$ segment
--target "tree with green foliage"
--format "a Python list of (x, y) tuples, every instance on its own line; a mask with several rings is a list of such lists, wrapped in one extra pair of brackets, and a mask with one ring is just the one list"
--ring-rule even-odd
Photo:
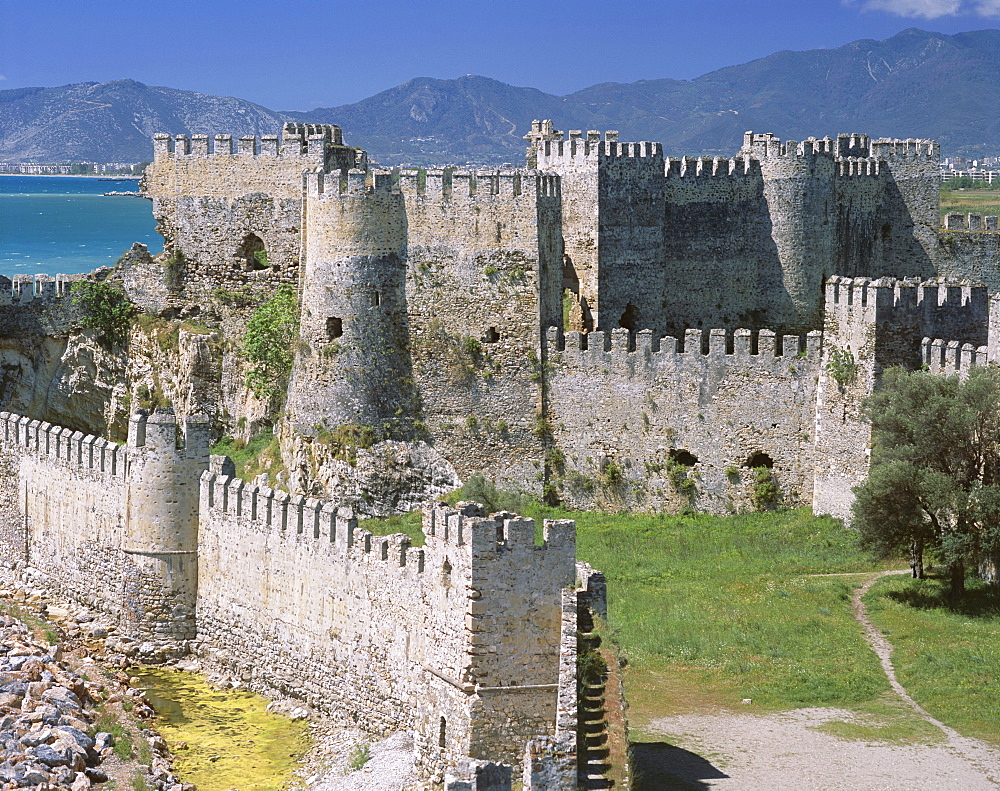
[(248, 323), (242, 346), (243, 354), (249, 366), (246, 376), (246, 385), (259, 398), (271, 398), (286, 387), (294, 358), (293, 345), (298, 337), (298, 309), (296, 295), (292, 286), (287, 284), (278, 287), (274, 295), (254, 312)]
[(991, 565), (1000, 555), (1000, 367), (973, 367), (967, 379), (935, 376), (927, 372), (892, 368), (884, 372), (882, 387), (865, 401), (864, 412), (872, 424), (873, 436), (872, 466), (865, 484), (855, 488), (854, 525), (859, 530), (862, 544), (886, 556), (909, 550), (913, 577), (923, 577), (923, 552), (932, 551), (949, 569), (952, 594), (955, 599), (963, 595), (966, 565)]
[(81, 311), (81, 325), (87, 329), (97, 329), (97, 341), (107, 347), (123, 344), (127, 339), (132, 320), (138, 311), (121, 288), (105, 281), (79, 281), (72, 284), (71, 289), (73, 303)]

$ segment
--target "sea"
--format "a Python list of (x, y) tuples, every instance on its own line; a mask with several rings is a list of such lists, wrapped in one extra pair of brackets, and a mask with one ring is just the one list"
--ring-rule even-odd
[(146, 244), (153, 255), (163, 250), (163, 239), (156, 231), (149, 199), (128, 196), (103, 196), (107, 192), (138, 191), (138, 181), (134, 179), (106, 180), (93, 177), (0, 175), (0, 274), (10, 278), (19, 274), (73, 274), (89, 272), (100, 266), (112, 266), (135, 241)]

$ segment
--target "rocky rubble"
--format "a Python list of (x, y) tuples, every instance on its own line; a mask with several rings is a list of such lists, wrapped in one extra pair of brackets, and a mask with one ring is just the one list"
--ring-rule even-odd
[[(127, 676), (117, 679), (103, 676), (101, 681), (91, 681), (72, 671), (63, 658), (62, 648), (37, 641), (27, 623), (6, 615), (0, 615), (0, 789), (30, 788), (43, 790), (70, 789), (77, 791), (101, 786), (122, 763), (114, 752), (115, 736), (95, 726), (100, 716), (97, 707), (102, 704), (123, 704), (137, 720), (149, 720), (153, 715), (152, 709), (145, 703), (143, 691), (129, 687)], [(149, 729), (140, 729), (140, 734), (149, 744), (149, 762), (138, 767), (149, 789), (160, 791), (193, 791), (193, 786), (180, 783), (172, 772), (167, 749), (161, 738)]]

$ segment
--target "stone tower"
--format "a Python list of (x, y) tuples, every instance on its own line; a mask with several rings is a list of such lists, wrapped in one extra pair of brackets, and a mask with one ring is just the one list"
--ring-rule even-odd
[(348, 424), (374, 427), (378, 434), (406, 435), (415, 416), (406, 299), (406, 217), (402, 197), (391, 185), (391, 172), (352, 171), (307, 174), (304, 236), (307, 241), (302, 281), (300, 335), (304, 343), (298, 353), (289, 389), (288, 414), (295, 432), (314, 435), (320, 426), (333, 427)]
[(199, 488), (192, 484), (209, 465), (209, 422), (200, 416), (186, 419), (181, 437), (176, 417), (171, 409), (157, 409), (151, 416), (140, 410), (130, 420), (128, 444), (128, 479), (126, 500), (124, 553), (134, 562), (134, 572), (126, 580), (124, 609), (127, 628), (138, 635), (162, 641), (194, 639), (195, 633), (195, 609), (197, 592)]
[(783, 144), (771, 135), (757, 135), (747, 132), (744, 141), (744, 151), (748, 149), (760, 160), (764, 197), (769, 210), (772, 237), (780, 264), (783, 281), (771, 290), (782, 297), (772, 309), (771, 322), (791, 331), (808, 331), (822, 323), (824, 280), (834, 273), (835, 227), (829, 220), (835, 198), (835, 161), (824, 151), (817, 150), (816, 141), (788, 141)]

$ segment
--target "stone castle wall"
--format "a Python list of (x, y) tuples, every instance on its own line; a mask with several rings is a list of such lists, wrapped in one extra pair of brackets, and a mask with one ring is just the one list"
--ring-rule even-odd
[[(720, 513), (752, 508), (751, 495), (756, 467), (773, 464), (771, 471), (787, 504), (807, 503), (811, 499), (814, 407), (820, 360), (820, 334), (781, 337), (763, 329), (760, 333), (691, 330), (682, 338), (657, 338), (644, 330), (631, 339), (625, 330), (564, 335), (553, 329), (548, 334), (548, 361), (553, 368), (549, 388), (550, 419), (555, 443), (563, 457), (564, 470), (556, 474), (570, 503), (591, 504), (594, 500), (652, 510), (675, 510), (689, 506)], [(691, 480), (689, 492), (679, 489), (670, 472), (678, 462), (684, 466), (683, 474)], [(609, 464), (623, 475), (620, 484), (607, 474)]]
[(403, 171), (399, 185), (407, 220), (406, 285), (412, 371), (420, 402), (420, 415), (435, 443), (465, 479), (476, 471), (508, 485), (536, 485), (534, 480), (543, 451), (535, 427), (535, 416), (542, 404), (539, 322), (560, 320), (562, 246), (559, 231), (559, 200), (557, 179), (530, 171), (454, 172), (421, 174)]
[(367, 729), (383, 733), (405, 728), (415, 728), (420, 762), (432, 768), (470, 757), (518, 763), (529, 738), (554, 734), (560, 679), (560, 651), (563, 590), (574, 585), (575, 542), (572, 522), (546, 522), (544, 545), (535, 545), (533, 521), (504, 514), (489, 520), (472, 506), (433, 509), (424, 517), (425, 546), (413, 547), (406, 535), (376, 536), (359, 528), (350, 510), (250, 485), (210, 471), (202, 479), (198, 606), (200, 653), (257, 688), (277, 689), (322, 709), (346, 713)]
[(566, 718), (575, 712), (575, 630), (567, 626), (576, 609), (575, 525), (572, 521), (545, 520), (543, 544), (536, 544), (534, 522), (505, 512), (487, 518), (478, 504), (436, 507), (425, 514), (423, 546), (414, 547), (405, 535), (379, 537), (359, 528), (352, 510), (248, 484), (227, 474), (233, 466), (224, 456), (208, 459), (200, 422), (187, 420), (185, 445), (178, 448), (174, 415), (164, 411), (132, 419), (128, 447), (8, 413), (0, 413), (0, 506), (5, 516), (0, 534), (4, 571), (107, 613), (124, 634), (177, 656), (192, 646), (212, 664), (244, 679), (252, 688), (292, 695), (319, 709), (344, 714), (372, 733), (414, 730), (421, 773), (429, 778), (470, 758), (519, 764), (528, 741), (558, 736), (563, 746), (576, 744)]
[(7, 574), (18, 574), (28, 569), (34, 578), (62, 594), (108, 612), (120, 622), (126, 634), (170, 644), (176, 652), (183, 653), (183, 641), (194, 637), (194, 598), (188, 585), (196, 571), (195, 552), (162, 552), (162, 547), (136, 543), (129, 514), (130, 488), (134, 483), (132, 465), (145, 449), (141, 446), (126, 447), (89, 435), (5, 412), (0, 414), (0, 445), (7, 474), (3, 504), (4, 518), (3, 554)]
[[(816, 397), (816, 469), (813, 503), (814, 511), (849, 519), (853, 495), (850, 488), (865, 481), (870, 459), (871, 429), (861, 412), (862, 400), (878, 386), (883, 369), (900, 364), (912, 370), (925, 364), (941, 373), (948, 373), (948, 359), (928, 360), (928, 337), (949, 339), (937, 342), (939, 348), (958, 350), (957, 362), (953, 353), (951, 365), (956, 368), (962, 364), (962, 350), (984, 348), (990, 339), (990, 299), (985, 288), (959, 284), (917, 280), (831, 278), (827, 286), (823, 360)], [(835, 355), (842, 355), (839, 376), (829, 369)]]

